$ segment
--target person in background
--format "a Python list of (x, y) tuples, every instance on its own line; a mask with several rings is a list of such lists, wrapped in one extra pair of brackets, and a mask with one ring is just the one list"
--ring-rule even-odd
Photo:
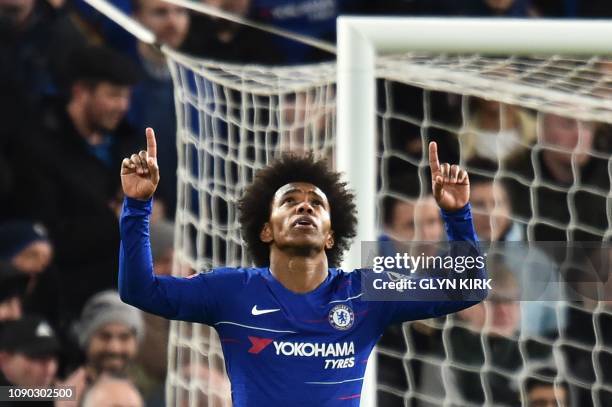
[(39, 111), (45, 98), (58, 92), (58, 77), (71, 51), (86, 42), (63, 8), (55, 8), (47, 0), (0, 0), (0, 70), (0, 83), (12, 83), (24, 98), (34, 114)]
[[(336, 19), (340, 14), (359, 13), (367, 2), (360, 0), (329, 0), (325, 1), (315, 0), (252, 0), (250, 11), (250, 16), (256, 20), (266, 24), (317, 39), (335, 43), (336, 37)], [(317, 49), (299, 42), (277, 36), (273, 39), (280, 51), (285, 64), (301, 64), (335, 60), (335, 55)]]
[[(148, 406), (164, 406), (164, 386), (167, 370), (168, 337), (170, 325), (168, 320), (149, 313), (143, 313), (145, 332), (136, 361), (141, 370), (141, 374), (136, 379), (136, 383), (141, 390)], [(174, 242), (174, 225), (168, 221), (162, 220), (150, 225), (151, 246), (153, 258), (154, 274), (168, 276), (172, 274), (172, 268), (174, 252), (173, 246)]]
[(25, 313), (41, 315), (55, 327), (61, 331), (61, 315), (64, 309), (62, 288), (60, 284), (57, 269), (51, 265), (54, 251), (46, 229), (42, 224), (25, 221), (14, 220), (5, 222), (0, 224), (0, 261), (8, 262), (27, 277), (28, 284), (23, 301)]
[(4, 321), (17, 320), (22, 317), (23, 309), (23, 296), (28, 283), (28, 276), (22, 273), (9, 263), (0, 261), (0, 334)]
[(495, 162), (480, 158), (475, 158), (465, 163), (469, 168), (478, 169), (488, 174), (483, 176), (474, 171), (471, 180), (472, 193), (470, 201), (474, 212), (473, 220), (476, 231), (483, 242), (491, 242), (491, 253), (498, 253), (511, 268), (519, 273), (514, 277), (518, 280), (521, 291), (522, 307), (521, 330), (523, 335), (541, 337), (557, 337), (560, 330), (566, 326), (566, 310), (559, 301), (563, 298), (563, 293), (557, 288), (558, 276), (556, 264), (535, 243), (527, 244), (523, 228), (520, 223), (511, 218), (512, 209), (509, 196), (503, 184), (494, 180), (498, 167)]
[(39, 120), (38, 129), (22, 139), (18, 153), (14, 155), (12, 165), (17, 175), (10, 214), (14, 217), (43, 223), (49, 229), (49, 236), (54, 245), (56, 266), (66, 302), (66, 312), (64, 316), (68, 323), (76, 318), (87, 298), (96, 292), (115, 287), (118, 264), (118, 256), (116, 248), (119, 243), (117, 218), (112, 203), (119, 189), (115, 168), (121, 157), (137, 145), (131, 129), (123, 120), (129, 106), (131, 86), (140, 78), (138, 68), (129, 59), (106, 47), (88, 46), (77, 50), (72, 54), (65, 73), (69, 83), (67, 100), (59, 100), (49, 104)]
[[(57, 355), (60, 350), (60, 344), (51, 326), (43, 319), (33, 316), (27, 316), (19, 320), (7, 322), (4, 329), (0, 333), (0, 386), (30, 387), (49, 387), (55, 382), (58, 365)], [(3, 402), (2, 406), (20, 406), (24, 405), (21, 401), (12, 403)], [(36, 403), (36, 405), (44, 405), (53, 406), (53, 401)]]
[[(185, 43), (182, 47), (182, 51), (196, 56), (221, 62), (251, 64), (262, 64), (266, 65), (279, 64), (283, 62), (283, 52), (276, 47), (277, 38), (271, 34), (239, 24), (198, 13), (193, 15), (191, 30)], [(247, 17), (251, 8), (251, 0), (200, 0), (205, 4), (240, 16)]]
[(449, 0), (440, 0), (438, 4), (432, 3), (430, 11), (437, 14), (433, 7), (437, 7), (449, 14), (459, 16), (482, 17), (508, 17), (519, 18), (537, 16), (529, 0), (468, 0), (460, 2)]
[(35, 224), (25, 221), (11, 221), (0, 224), (0, 260), (9, 262), (23, 273), (33, 277), (38, 275), (44, 271), (50, 264), (53, 256), (53, 248), (48, 236), (47, 232), (44, 226), (40, 224)]
[[(71, 18), (75, 22), (79, 29), (86, 37), (89, 44), (104, 44), (118, 51), (127, 55), (135, 55), (137, 45), (137, 41), (134, 36), (112, 20), (100, 12), (84, 0), (69, 0), (68, 10)], [(133, 0), (107, 0), (110, 4), (126, 15), (131, 15), (133, 6)]]
[(468, 122), (459, 136), (462, 160), (469, 160), (475, 157), (487, 158), (496, 161), (502, 160), (513, 154), (519, 149), (531, 146), (536, 140), (536, 124), (533, 116), (520, 107), (473, 97), (470, 104), (471, 108)]
[(532, 373), (524, 381), (523, 385), (525, 393), (525, 398), (522, 404), (527, 407), (569, 407), (569, 386), (565, 381), (556, 379), (557, 373), (555, 369), (546, 367), (538, 369)]
[[(538, 120), (538, 142), (541, 148), (536, 151), (525, 149), (510, 157), (504, 164), (505, 169), (502, 179), (510, 197), (513, 215), (521, 219), (531, 219), (528, 229), (529, 240), (538, 241), (599, 241), (611, 226), (608, 222), (606, 196), (611, 187), (607, 160), (592, 155), (596, 124), (548, 113), (540, 113)], [(573, 185), (579, 186), (576, 190), (569, 191)]]
[[(397, 252), (405, 251), (400, 246), (408, 247), (410, 242), (439, 242), (444, 240), (444, 228), (439, 209), (432, 195), (426, 195), (420, 198), (411, 200), (405, 200), (387, 196), (383, 200), (384, 234), (379, 237), (379, 249), (386, 255), (393, 255)], [(383, 334), (378, 344), (379, 348), (385, 350), (377, 354), (378, 371), (377, 376), (379, 383), (398, 389), (408, 390), (408, 379), (405, 372), (404, 361), (389, 356), (385, 351), (404, 354), (407, 350), (407, 342), (405, 338), (409, 337), (411, 342), (422, 355), (430, 354), (435, 334), (425, 322), (417, 322), (403, 325), (399, 324), (389, 326)], [(394, 405), (401, 402), (392, 394), (378, 390), (377, 395), (378, 405)], [(428, 244), (422, 243), (415, 249), (417, 253), (424, 253), (435, 256), (438, 244)], [(418, 361), (410, 361), (409, 369), (419, 373), (423, 365)], [(404, 185), (404, 193), (410, 194), (408, 185)], [(409, 177), (403, 177), (402, 183), (409, 183)], [(418, 186), (416, 178), (412, 183)], [(418, 373), (416, 380), (420, 381)]]
[(427, 195), (423, 197), (415, 200), (404, 200), (389, 196), (385, 197), (383, 205), (384, 207), (384, 235), (393, 240), (399, 242), (414, 241), (412, 240), (421, 241), (435, 242), (443, 239), (444, 231), (438, 208), (432, 195)]
[[(454, 325), (449, 334), (449, 351), (457, 364), (449, 367), (450, 386), (445, 387), (446, 396), (458, 404), (466, 404), (501, 403), (507, 405), (520, 405), (518, 393), (514, 391), (513, 380), (521, 366), (522, 360), (518, 340), (521, 315), (519, 285), (515, 277), (515, 272), (498, 259), (488, 258), (487, 266), (493, 289), (486, 301), (470, 309), (459, 312)], [(435, 391), (435, 382), (426, 378), (432, 373), (426, 371), (422, 382), (430, 392)], [(485, 357), (492, 368), (483, 372), (477, 370), (485, 364)], [(482, 387), (487, 385), (488, 391)]]
[(82, 398), (81, 407), (144, 407), (144, 403), (142, 397), (134, 384), (127, 379), (104, 374), (91, 385)]
[[(129, 122), (136, 129), (143, 129), (148, 126), (160, 129), (160, 134), (165, 135), (158, 140), (162, 153), (159, 158), (160, 166), (169, 169), (177, 169), (176, 131), (177, 127), (176, 120), (174, 98), (174, 90), (171, 75), (164, 55), (157, 47), (138, 41), (136, 53), (136, 58), (144, 74), (142, 80), (134, 87), (130, 107), (127, 116)], [(190, 15), (185, 8), (170, 4), (160, 0), (133, 0), (133, 17), (156, 36), (158, 42), (178, 50), (183, 45), (190, 27)], [(165, 217), (172, 219), (175, 213), (177, 184), (176, 171), (169, 171), (166, 177), (160, 181), (159, 197), (158, 203), (164, 206)]]
[(138, 352), (139, 344), (144, 334), (143, 322), (141, 312), (135, 308), (126, 304), (121, 301), (117, 292), (109, 290), (97, 294), (90, 298), (83, 309), (80, 321), (75, 325), (74, 330), (78, 338), (78, 342), (86, 358), (84, 365), (76, 369), (62, 384), (68, 386), (74, 386), (78, 402), (82, 397), (84, 391), (104, 373), (116, 375), (125, 375), (129, 373)]

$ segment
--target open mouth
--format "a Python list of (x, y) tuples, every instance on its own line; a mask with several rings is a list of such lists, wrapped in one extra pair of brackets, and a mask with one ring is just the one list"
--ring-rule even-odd
[(301, 216), (295, 220), (292, 225), (292, 227), (297, 228), (304, 228), (306, 229), (311, 228), (316, 229), (316, 227), (315, 223), (311, 217), (309, 216)]

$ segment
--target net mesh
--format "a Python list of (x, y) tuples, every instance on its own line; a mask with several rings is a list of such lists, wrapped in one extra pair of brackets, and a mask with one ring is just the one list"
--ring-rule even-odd
[[(511, 225), (517, 239), (539, 240), (607, 240), (612, 232), (612, 210), (609, 203), (612, 168), (609, 126), (612, 122), (612, 61), (601, 59), (537, 58), (405, 54), (381, 58), (378, 62), (378, 193), (380, 232), (416, 240), (442, 231), (438, 220), (428, 218), (428, 165), (425, 150), (429, 141), (438, 141), (442, 161), (459, 162), (473, 174), (504, 188), (506, 201), (496, 192), (494, 200), (473, 206), (481, 226), (494, 238), (501, 225)], [(175, 86), (179, 182), (175, 274), (186, 275), (214, 267), (249, 265), (241, 240), (235, 204), (256, 170), (284, 151), (312, 151), (319, 157), (333, 158), (335, 146), (335, 64), (280, 68), (234, 65), (198, 60), (166, 50)], [(378, 346), (378, 372), (377, 389), (379, 405), (456, 405), (509, 404), (527, 395), (523, 379), (536, 377), (551, 383), (569, 382), (573, 399), (603, 406), (612, 401), (612, 333), (610, 307), (606, 302), (488, 303), (472, 311), (445, 318), (415, 322), (389, 328)], [(170, 360), (167, 387), (170, 406), (229, 405), (229, 390), (219, 341), (212, 328), (173, 321), (170, 338)], [(566, 179), (559, 183), (544, 171), (541, 156), (552, 157), (564, 164), (554, 173)], [(576, 136), (573, 143), (547, 136), (546, 128), (557, 125)], [(405, 205), (402, 213), (410, 218), (404, 229), (395, 229), (393, 210), (398, 201)], [(564, 119), (544, 112), (580, 119)], [(541, 369), (553, 366), (553, 374)], [(510, 316), (497, 320), (503, 311)]]

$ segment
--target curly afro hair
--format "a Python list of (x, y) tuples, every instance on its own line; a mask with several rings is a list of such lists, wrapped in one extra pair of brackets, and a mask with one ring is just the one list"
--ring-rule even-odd
[(289, 183), (302, 182), (313, 184), (325, 193), (328, 199), (330, 210), (331, 227), (334, 233), (334, 246), (326, 252), (330, 267), (336, 267), (340, 265), (344, 253), (349, 247), (356, 234), (357, 219), (353, 193), (347, 188), (347, 184), (340, 181), (340, 174), (329, 169), (325, 160), (315, 160), (311, 154), (304, 156), (285, 154), (268, 166), (258, 171), (253, 182), (249, 185), (239, 202), (239, 221), (241, 225), (242, 236), (246, 243), (248, 251), (257, 267), (269, 266), (270, 245), (261, 241), (260, 235), (265, 223), (269, 221), (271, 213), (271, 208), (274, 195), (279, 188)]

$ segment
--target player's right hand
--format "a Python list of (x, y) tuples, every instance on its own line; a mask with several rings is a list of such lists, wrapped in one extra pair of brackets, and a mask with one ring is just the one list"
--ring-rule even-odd
[(124, 194), (130, 198), (141, 200), (147, 200), (152, 197), (156, 189), (160, 179), (157, 161), (157, 150), (155, 136), (154, 132), (152, 128), (146, 128), (147, 151), (141, 151), (137, 154), (132, 154), (131, 157), (123, 159), (121, 167), (121, 181)]

